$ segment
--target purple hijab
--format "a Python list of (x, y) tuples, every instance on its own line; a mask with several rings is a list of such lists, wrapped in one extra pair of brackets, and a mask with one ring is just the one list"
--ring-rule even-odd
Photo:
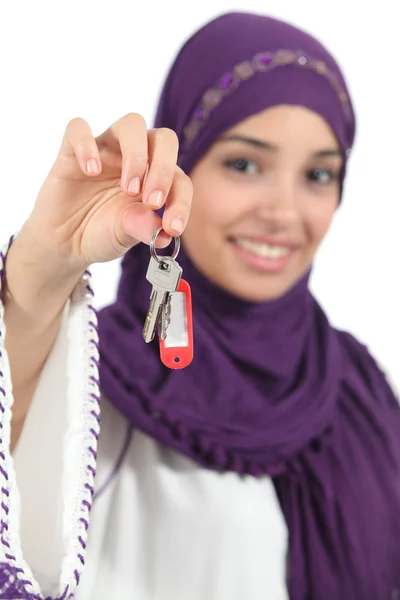
[[(287, 584), (291, 600), (391, 600), (400, 596), (400, 428), (398, 402), (369, 352), (349, 334), (334, 330), (308, 288), (308, 276), (299, 281), (285, 296), (273, 302), (253, 304), (234, 298), (205, 279), (181, 250), (179, 259), (193, 292), (195, 358), (190, 368), (170, 372), (159, 361), (157, 342), (145, 347), (141, 334), (150, 294), (145, 274), (149, 258), (148, 248), (141, 244), (125, 256), (116, 303), (100, 312), (101, 384), (103, 393), (136, 428), (208, 469), (272, 477), (288, 528)], [(155, 125), (173, 128), (181, 139), (180, 165), (188, 172), (223, 131), (256, 112), (280, 103), (305, 106), (321, 114), (332, 127), (346, 158), (354, 140), (355, 120), (346, 85), (338, 65), (318, 41), (290, 25), (265, 17), (234, 12), (216, 19), (196, 33), (181, 50), (169, 74), (160, 101)]]

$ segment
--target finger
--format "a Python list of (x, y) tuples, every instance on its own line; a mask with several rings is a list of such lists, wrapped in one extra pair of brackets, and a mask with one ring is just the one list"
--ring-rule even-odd
[(176, 167), (175, 175), (167, 201), (162, 220), (162, 225), (164, 230), (168, 235), (173, 236), (181, 235), (186, 227), (189, 218), (193, 195), (193, 186), (189, 177), (178, 167)]
[(125, 116), (112, 125), (108, 130), (97, 139), (100, 148), (107, 147), (122, 154), (121, 184), (121, 188), (128, 194), (133, 197), (137, 196), (141, 193), (143, 180), (147, 169), (148, 161), (148, 152), (147, 127), (143, 117), (134, 113)]
[(68, 158), (75, 157), (83, 173), (89, 176), (96, 176), (102, 171), (102, 164), (98, 147), (89, 125), (83, 118), (75, 118), (68, 123), (59, 152), (59, 156), (63, 156)]
[[(126, 251), (138, 241), (145, 243), (149, 245), (151, 238), (154, 233), (161, 225), (161, 219), (154, 211), (141, 203), (132, 203), (129, 207), (124, 210), (116, 227), (115, 236), (120, 247), (118, 249), (121, 253)], [(171, 241), (171, 237), (161, 230), (156, 241), (156, 246), (160, 248), (167, 247)]]
[(161, 128), (150, 132), (148, 136), (148, 142), (149, 166), (144, 185), (142, 201), (157, 209), (161, 208), (164, 204), (168, 196), (174, 179), (179, 146), (177, 135), (172, 130), (165, 128)]

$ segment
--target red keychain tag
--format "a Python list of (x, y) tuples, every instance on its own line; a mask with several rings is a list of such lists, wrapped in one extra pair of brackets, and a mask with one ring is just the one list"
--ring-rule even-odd
[(170, 317), (165, 339), (159, 338), (160, 356), (162, 363), (167, 367), (171, 369), (181, 369), (186, 367), (192, 362), (194, 354), (193, 337), (193, 324), (192, 309), (191, 290), (187, 281), (181, 279), (177, 289), (171, 296)]

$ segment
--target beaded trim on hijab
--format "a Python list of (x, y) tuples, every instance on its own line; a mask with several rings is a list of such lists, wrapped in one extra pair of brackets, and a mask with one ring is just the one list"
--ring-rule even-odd
[[(280, 66), (295, 65), (312, 70), (319, 75), (326, 78), (338, 96), (346, 119), (351, 119), (351, 110), (349, 97), (344, 88), (340, 83), (335, 73), (331, 71), (323, 61), (310, 58), (300, 51), (297, 52), (281, 49), (274, 52), (262, 52), (255, 55), (252, 60), (239, 63), (230, 71), (222, 76), (216, 85), (206, 91), (203, 95), (199, 104), (193, 113), (191, 119), (184, 130), (184, 151), (188, 151), (211, 114), (225, 98), (235, 91), (242, 82), (249, 79), (258, 72), (269, 72)], [(347, 155), (351, 152), (347, 149)]]

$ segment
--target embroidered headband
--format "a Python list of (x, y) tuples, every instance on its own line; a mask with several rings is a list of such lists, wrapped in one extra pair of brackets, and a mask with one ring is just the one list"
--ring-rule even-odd
[[(211, 114), (221, 103), (225, 98), (233, 93), (238, 88), (240, 84), (250, 79), (257, 72), (267, 73), (279, 67), (290, 65), (296, 65), (313, 71), (319, 75), (326, 78), (336, 93), (342, 105), (345, 118), (351, 120), (352, 114), (349, 97), (346, 91), (339, 81), (335, 73), (329, 69), (323, 61), (310, 58), (300, 51), (296, 52), (289, 50), (281, 49), (274, 52), (262, 52), (255, 55), (252, 60), (240, 62), (233, 69), (222, 76), (214, 87), (207, 90), (203, 95), (200, 103), (194, 111), (190, 120), (184, 129), (184, 144), (183, 151), (187, 152), (197, 137), (201, 129), (208, 120)], [(350, 147), (345, 153), (349, 155)]]

